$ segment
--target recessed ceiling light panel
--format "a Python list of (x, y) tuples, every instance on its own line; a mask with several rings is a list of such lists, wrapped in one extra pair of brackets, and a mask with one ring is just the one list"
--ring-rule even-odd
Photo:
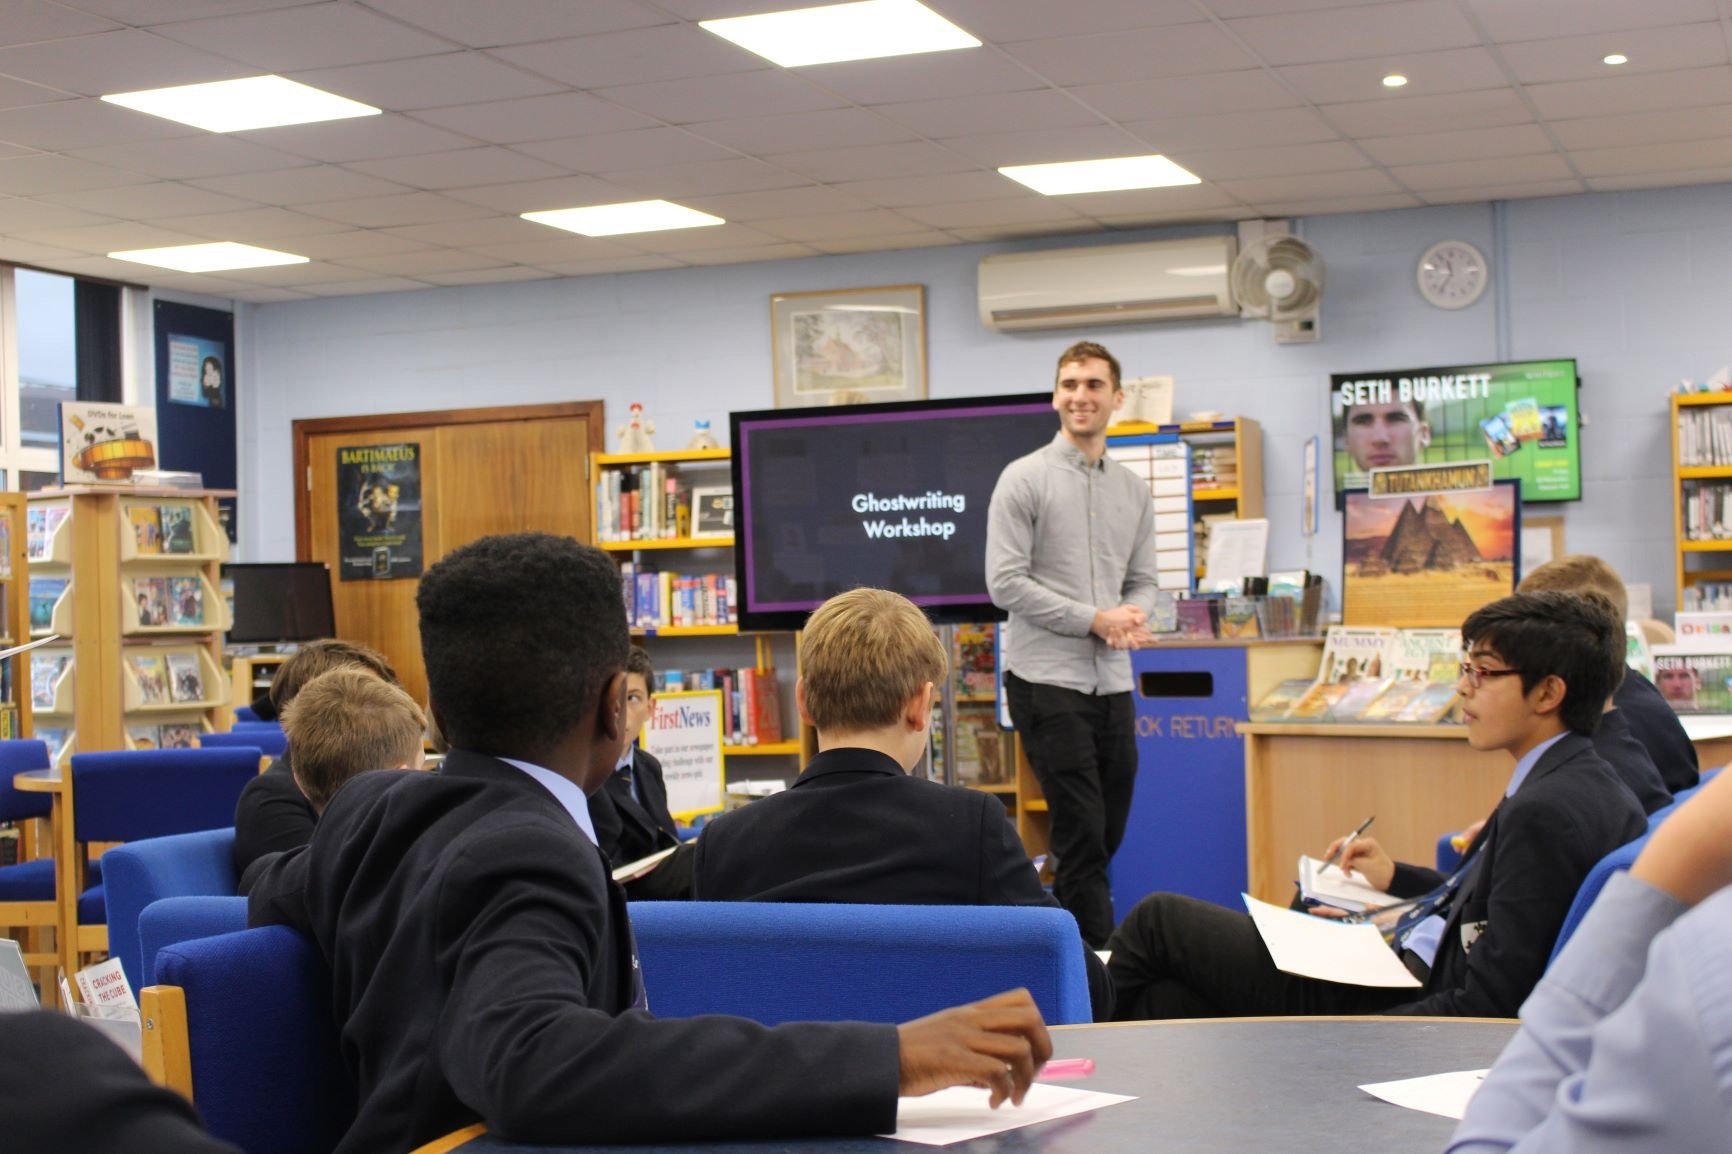
[(1624, 64), (1628, 62), (1628, 57), (1620, 53), (1607, 54), (1603, 59), (1603, 64), (1614, 66)]
[(980, 47), (981, 41), (915, 0), (861, 0), (857, 2), (698, 22), (704, 29), (785, 67), (790, 67)]
[(1062, 195), (1199, 184), (1200, 178), (1160, 154), (1083, 161), (999, 167), (1000, 173), (1045, 195)]
[(227, 132), (377, 115), (380, 109), (274, 75), (104, 95), (101, 100), (214, 132)]
[(109, 252), (110, 258), (186, 272), (198, 273), (293, 264), (308, 263), (309, 257), (233, 242), (212, 243)]
[(1383, 87), (1392, 88), (1397, 88), (1405, 86), (1409, 83), (1408, 79), (1405, 75), (1394, 73), (1385, 76), (1382, 80)]
[(591, 237), (607, 236), (720, 225), (725, 223), (725, 219), (663, 200), (649, 200), (573, 208), (521, 213), (523, 219)]

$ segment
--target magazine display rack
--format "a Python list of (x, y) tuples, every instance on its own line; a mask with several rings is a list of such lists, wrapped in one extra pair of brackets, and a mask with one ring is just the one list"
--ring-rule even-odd
[[(215, 500), (227, 492), (165, 488), (73, 486), (30, 495), (25, 536), (37, 578), (64, 585), (42, 585), (35, 632), (58, 631), (67, 644), (45, 647), (39, 662), (53, 662), (54, 677), (40, 676), (31, 687), (44, 721), (39, 736), (52, 737), (58, 761), (75, 751), (135, 749), (144, 729), (204, 732), (228, 727), (230, 690), (221, 670), (221, 637), (230, 624), (228, 608), (217, 590), (221, 565), (229, 556), (228, 541), (217, 522)], [(156, 685), (158, 662), (165, 681)]]
[[(30, 633), (28, 591), (29, 585), (26, 552), (25, 497), (19, 492), (0, 493), (0, 649), (25, 642)], [(31, 653), (20, 653), (0, 663), (0, 738), (32, 737)]]

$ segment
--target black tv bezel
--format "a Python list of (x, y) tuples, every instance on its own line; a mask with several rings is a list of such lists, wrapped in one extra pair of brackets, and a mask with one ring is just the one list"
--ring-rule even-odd
[[(739, 626), (744, 633), (800, 630), (815, 607), (790, 610), (757, 610), (752, 607), (747, 573), (748, 543), (746, 535), (747, 511), (743, 483), (744, 462), (742, 424), (821, 417), (850, 417), (874, 415), (899, 415), (1022, 406), (1051, 408), (1052, 392), (1040, 392), (843, 405), (737, 411), (729, 413), (730, 479), (737, 506), (734, 558)], [(991, 604), (972, 603), (955, 605), (920, 605), (933, 624), (964, 624), (1005, 621), (1007, 614)], [(1060, 426), (1054, 413), (1053, 432)]]
[[(223, 562), (221, 570), (221, 578), (228, 579), (234, 569), (317, 569), (325, 574), (328, 589), (332, 578), (331, 566), (325, 562), (297, 562)], [(317, 637), (256, 639), (235, 637), (231, 628), (225, 635), (225, 643), (231, 645), (256, 645), (297, 644), (322, 638)], [(335, 597), (331, 589), (332, 632), (321, 636), (335, 636)]]

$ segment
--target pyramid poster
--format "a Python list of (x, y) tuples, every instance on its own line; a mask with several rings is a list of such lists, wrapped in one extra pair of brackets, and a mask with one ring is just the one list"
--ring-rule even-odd
[(1502, 481), (1487, 489), (1378, 498), (1361, 491), (1346, 493), (1344, 525), (1343, 619), (1346, 624), (1441, 628), (1457, 627), (1475, 609), (1514, 592), (1519, 568), (1520, 499), (1518, 482)]

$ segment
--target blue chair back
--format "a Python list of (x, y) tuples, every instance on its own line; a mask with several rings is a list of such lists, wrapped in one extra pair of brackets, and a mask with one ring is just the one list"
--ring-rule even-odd
[(48, 817), (51, 807), (51, 796), (45, 793), (23, 793), (13, 787), (13, 778), (19, 772), (51, 768), (51, 756), (44, 741), (32, 739), (0, 740), (0, 822), (14, 822)]
[(250, 706), (238, 706), (233, 709), (236, 726), (243, 722), (256, 722), (260, 720), (255, 710)]
[(163, 948), (183, 942), (247, 930), (247, 898), (235, 896), (202, 895), (166, 897), (149, 903), (139, 914), (137, 937), (143, 986), (156, 982), (156, 959)]
[(234, 828), (225, 828), (130, 842), (112, 849), (102, 857), (110, 955), (119, 958), (134, 991), (147, 984), (152, 972), (141, 963), (139, 924), (140, 912), (157, 899), (186, 895), (219, 895), (232, 898), (238, 884), (233, 864)]
[(651, 1011), (664, 1018), (723, 1012), (771, 1024), (808, 1020), (847, 1020), (898, 1023), (1019, 986), (1028, 987), (1049, 1025), (1092, 1021), (1082, 943), (1074, 917), (1064, 910), (1041, 907), (699, 902), (642, 902), (629, 907)]
[(75, 836), (78, 841), (124, 842), (232, 826), (241, 789), (259, 774), (259, 754), (256, 749), (182, 749), (74, 754), (71, 758)]
[(280, 722), (255, 719), (242, 719), (238, 716), (232, 728), (232, 732), (251, 731), (270, 731), (283, 732)]
[(193, 1100), (211, 1133), (251, 1154), (306, 1154), (331, 1151), (354, 1119), (355, 1097), (342, 1061), (333, 1016), (329, 974), (317, 951), (305, 938), (285, 926), (270, 926), (165, 946), (156, 958), (158, 984), (179, 986), (185, 993)]
[(286, 734), (278, 727), (261, 725), (256, 728), (250, 726), (225, 733), (213, 733), (200, 735), (200, 748), (232, 748), (251, 747), (258, 751), (260, 756), (280, 757), (287, 746)]

